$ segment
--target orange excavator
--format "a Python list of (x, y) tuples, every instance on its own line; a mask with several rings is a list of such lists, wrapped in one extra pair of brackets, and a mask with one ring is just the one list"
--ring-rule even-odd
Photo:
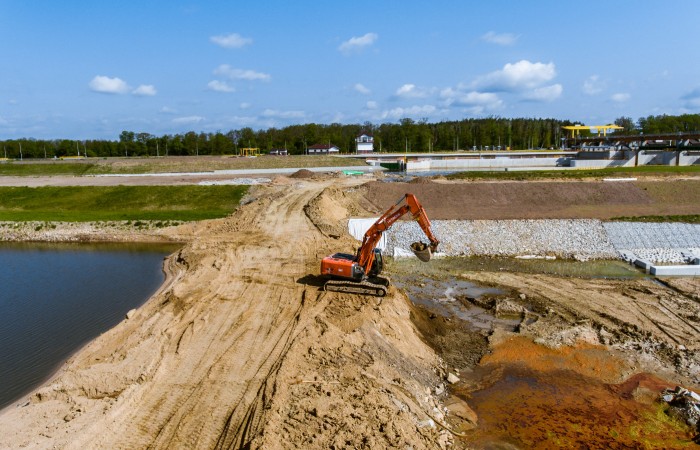
[(430, 243), (415, 242), (410, 245), (411, 249), (422, 261), (427, 262), (436, 250), (439, 242), (432, 232), (430, 222), (422, 206), (413, 194), (406, 194), (398, 202), (387, 210), (365, 233), (361, 246), (355, 255), (344, 253), (336, 253), (323, 259), (321, 263), (321, 274), (331, 278), (324, 284), (324, 290), (331, 291), (376, 295), (382, 297), (386, 294), (389, 283), (389, 279), (379, 276), (383, 268), (382, 250), (375, 248), (384, 232), (406, 213), (410, 212), (428, 238)]

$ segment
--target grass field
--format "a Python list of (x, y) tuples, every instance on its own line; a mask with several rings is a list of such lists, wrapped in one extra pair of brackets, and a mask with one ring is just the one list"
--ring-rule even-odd
[(328, 156), (285, 156), (284, 157), (268, 156), (263, 156), (252, 158), (224, 156), (198, 156), (135, 158), (90, 158), (78, 161), (42, 160), (9, 161), (0, 164), (0, 176), (38, 176), (69, 175), (76, 176), (106, 174), (126, 174), (196, 172), (203, 172), (220, 170), (295, 168), (324, 167), (362, 165), (365, 161), (361, 160)]
[(506, 180), (564, 179), (604, 178), (613, 177), (666, 177), (682, 175), (700, 177), (700, 165), (692, 166), (649, 166), (629, 167), (596, 169), (562, 170), (520, 171), (499, 171), (495, 172), (485, 171), (466, 171), (447, 175), (447, 179), (468, 179), (481, 180), (485, 179)]
[(223, 217), (231, 213), (238, 205), (242, 197), (247, 191), (248, 187), (244, 186), (117, 186), (113, 187), (41, 187), (37, 188), (15, 187), (0, 187), (0, 221), (65, 221), (74, 222), (97, 221), (139, 220), (167, 220), (190, 221)]

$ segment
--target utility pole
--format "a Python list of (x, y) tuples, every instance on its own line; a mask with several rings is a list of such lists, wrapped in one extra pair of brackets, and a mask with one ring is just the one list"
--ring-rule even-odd
[(23, 160), (22, 150), (21, 143), (22, 142), (19, 142), (20, 158), (20, 160)]
[(157, 150), (157, 157), (159, 157), (159, 146), (157, 141), (156, 140)]

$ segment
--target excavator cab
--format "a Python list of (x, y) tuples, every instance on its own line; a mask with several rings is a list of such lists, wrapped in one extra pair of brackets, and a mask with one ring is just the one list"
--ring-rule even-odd
[(383, 270), (383, 258), (381, 250), (378, 248), (374, 248), (374, 260), (370, 271), (368, 276), (372, 278), (377, 277)]

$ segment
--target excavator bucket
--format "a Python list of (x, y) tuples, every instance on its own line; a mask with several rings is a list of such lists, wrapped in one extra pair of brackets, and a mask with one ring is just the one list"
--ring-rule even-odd
[(420, 260), (424, 262), (428, 262), (431, 258), (432, 254), (429, 245), (421, 242), (415, 242), (410, 245), (410, 247), (413, 252)]

